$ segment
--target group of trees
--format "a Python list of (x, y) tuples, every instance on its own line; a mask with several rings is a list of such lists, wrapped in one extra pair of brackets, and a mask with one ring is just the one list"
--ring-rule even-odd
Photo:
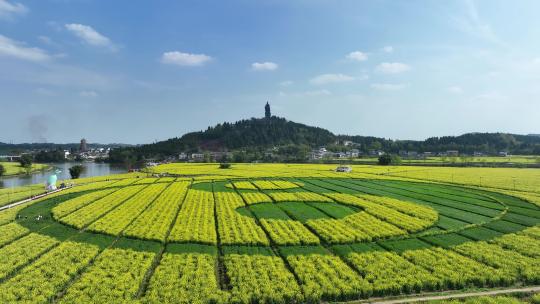
[(481, 152), (487, 154), (496, 154), (501, 151), (505, 151), (512, 154), (523, 155), (540, 155), (540, 136), (508, 134), (509, 133), (468, 133), (458, 136), (453, 136), (433, 137), (422, 141), (406, 140), (393, 140), (375, 137), (357, 136), (337, 136), (344, 140), (350, 140), (361, 145), (361, 150), (380, 150), (392, 153), (397, 153), (401, 151), (434, 152), (444, 152), (450, 150), (457, 150), (461, 153), (472, 154), (475, 152)]
[(378, 164), (381, 165), (397, 165), (401, 164), (401, 159), (398, 155), (392, 154), (384, 154), (378, 158)]
[[(31, 154), (24, 154), (20, 156), (19, 162), (20, 166), (26, 170), (28, 175), (31, 172), (34, 159)], [(84, 166), (80, 165), (75, 165), (70, 168), (69, 169), (70, 175), (72, 179), (76, 179), (80, 177), (81, 174), (84, 170)], [(6, 172), (6, 171), (5, 167), (1, 164), (0, 165), (0, 176), (3, 176)], [(36, 160), (40, 161), (44, 158), (38, 157), (36, 156)]]
[[(28, 173), (30, 173), (32, 169), (33, 158), (32, 157), (30, 154), (23, 154), (19, 160), (19, 163), (22, 168)], [(0, 164), (0, 176), (3, 176), (7, 171), (4, 165)]]
[(233, 123), (225, 123), (210, 127), (203, 131), (188, 133), (179, 138), (174, 138), (151, 144), (134, 147), (115, 149), (110, 153), (109, 158), (111, 162), (121, 163), (138, 161), (145, 158), (157, 158), (175, 155), (181, 152), (192, 153), (202, 151), (236, 151), (232, 161), (244, 162), (256, 160), (269, 160), (270, 155), (266, 151), (270, 148), (279, 147), (280, 151), (275, 151), (271, 154), (279, 156), (279, 161), (305, 161), (311, 148), (333, 143), (336, 136), (327, 130), (293, 122), (277, 117), (272, 117), (268, 119), (255, 119), (243, 120)]
[(65, 154), (63, 150), (54, 150), (50, 151), (42, 150), (35, 154), (34, 158), (36, 162), (47, 163), (56, 162), (60, 162), (65, 161)]
[[(310, 150), (324, 145), (329, 150), (337, 152), (345, 152), (353, 147), (343, 145), (343, 141), (351, 141), (355, 143), (354, 147), (365, 153), (375, 150), (384, 151), (391, 154), (397, 154), (401, 151), (434, 152), (444, 152), (450, 150), (457, 150), (461, 153), (471, 154), (478, 152), (493, 154), (504, 151), (514, 154), (540, 154), (540, 136), (518, 135), (502, 133), (471, 133), (458, 136), (432, 137), (423, 141), (403, 140), (395, 140), (366, 136), (335, 135), (329, 131), (321, 128), (304, 125), (274, 116), (268, 119), (258, 119), (254, 118), (235, 122), (218, 124), (203, 131), (187, 133), (181, 137), (136, 147), (129, 147), (114, 149), (110, 154), (109, 158), (111, 162), (133, 165), (143, 162), (145, 158), (163, 158), (176, 155), (181, 152), (192, 153), (203, 151), (235, 151), (231, 161), (238, 162), (263, 161), (272, 162), (303, 162), (307, 160)], [(218, 161), (209, 157), (204, 161)], [(272, 148), (272, 153), (267, 152)]]

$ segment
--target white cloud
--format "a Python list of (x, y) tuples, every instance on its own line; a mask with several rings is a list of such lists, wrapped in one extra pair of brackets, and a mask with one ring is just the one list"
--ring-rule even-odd
[(7, 0), (0, 0), (0, 19), (6, 19), (4, 20), (10, 19), (16, 15), (21, 15), (26, 14), (28, 10), (27, 7), (20, 3), (15, 2), (11, 3)]
[(303, 92), (303, 95), (306, 96), (325, 96), (333, 94), (328, 90), (324, 89), (320, 90), (308, 91)]
[(367, 54), (360, 51), (353, 51), (346, 56), (347, 58), (348, 59), (356, 61), (365, 61), (368, 59), (368, 55)]
[(123, 77), (112, 74), (101, 74), (97, 72), (69, 65), (59, 64), (52, 60), (43, 64), (20, 65), (16, 62), (10, 63), (11, 66), (10, 73), (0, 73), (0, 82), (6, 80), (15, 81), (35, 85), (40, 87), (53, 88), (71, 88), (75, 89), (79, 92), (90, 88), (104, 90), (116, 87), (121, 83)]
[(36, 91), (37, 94), (44, 96), (54, 96), (56, 95), (54, 91), (48, 89), (42, 88), (37, 88)]
[(273, 71), (277, 69), (279, 65), (273, 62), (264, 62), (260, 63), (258, 62), (254, 62), (256, 63), (252, 63), (251, 68), (252, 66), (252, 70), (257, 71)]
[(46, 44), (53, 44), (53, 42), (51, 38), (50, 37), (41, 35), (42, 36), (38, 36), (38, 39), (42, 42)]
[(71, 32), (75, 35), (81, 40), (85, 43), (92, 46), (103, 47), (109, 48), (114, 51), (116, 48), (109, 38), (101, 34), (95, 30), (90, 26), (79, 24), (65, 24), (65, 28)]
[(487, 91), (489, 92), (482, 93), (475, 96), (471, 99), (471, 101), (476, 102), (490, 102), (507, 100), (508, 98), (507, 96), (496, 91)]
[(376, 83), (369, 85), (374, 89), (384, 91), (393, 91), (402, 89), (406, 87), (408, 85), (404, 84), (398, 84), (380, 83)]
[(371, 77), (367, 74), (363, 74), (357, 77), (355, 78), (358, 80), (367, 80)]
[(332, 92), (326, 89), (322, 89), (320, 90), (311, 90), (300, 92), (287, 92), (281, 91), (277, 94), (282, 97), (293, 97), (297, 98), (304, 97), (323, 96), (327, 96), (332, 95)]
[(450, 93), (458, 95), (463, 93), (463, 89), (459, 86), (450, 86), (452, 87), (448, 87), (447, 89)]
[(391, 46), (386, 46), (382, 48), (382, 51), (386, 53), (392, 53), (394, 50), (395, 49)]
[(283, 81), (278, 84), (281, 86), (289, 86), (293, 84), (293, 81), (287, 80), (288, 81)]
[(508, 46), (505, 42), (501, 40), (493, 30), (490, 24), (487, 23), (482, 20), (475, 4), (473, 0), (466, 0), (462, 2), (464, 4), (463, 15), (453, 18), (453, 25), (459, 30), (471, 36), (482, 39), (501, 46)]
[(332, 83), (339, 83), (353, 81), (354, 77), (342, 74), (323, 74), (315, 77), (310, 80), (310, 83), (316, 85), (322, 85)]
[(208, 62), (212, 60), (212, 57), (208, 56), (204, 54), (197, 54), (185, 53), (177, 51), (173, 51), (169, 52), (166, 52), (162, 54), (161, 62), (167, 64), (171, 64), (183, 66), (201, 66)]
[(91, 91), (81, 91), (79, 94), (79, 96), (87, 98), (94, 98), (98, 96), (99, 94), (97, 92), (93, 91), (89, 90)]
[(50, 56), (43, 50), (38, 48), (26, 47), (23, 43), (15, 41), (7, 37), (0, 35), (0, 56), (7, 56), (29, 61), (40, 62), (46, 61), (50, 59)]
[(412, 68), (409, 65), (402, 63), (397, 62), (391, 63), (384, 62), (384, 63), (379, 64), (376, 68), (377, 71), (381, 73), (388, 74), (396, 74), (408, 71)]

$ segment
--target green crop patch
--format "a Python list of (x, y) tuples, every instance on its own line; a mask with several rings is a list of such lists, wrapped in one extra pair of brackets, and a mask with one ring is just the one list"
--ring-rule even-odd
[(276, 205), (283, 210), (293, 218), (298, 220), (302, 222), (305, 222), (312, 219), (320, 219), (329, 218), (329, 216), (318, 209), (314, 207), (307, 203), (299, 202), (283, 202)]
[(538, 224), (540, 224), (540, 219), (533, 217), (528, 216), (514, 213), (510, 211), (502, 217), (503, 220), (528, 226), (534, 226)]
[[(38, 290), (24, 283), (33, 279), (45, 288), (39, 291), (48, 297), (41, 302), (69, 303), (77, 301), (119, 303), (125, 302), (156, 303), (318, 303), (429, 291), (531, 283), (539, 281), (540, 265), (536, 262), (540, 240), (536, 235), (540, 209), (530, 202), (503, 194), (454, 186), (393, 179), (390, 168), (369, 167), (370, 172), (337, 173), (326, 165), (291, 165), (261, 164), (245, 166), (235, 163), (227, 175), (215, 165), (169, 164), (166, 171), (193, 177), (176, 182), (174, 178), (142, 178), (79, 186), (35, 203), (0, 212), (5, 234), (0, 251), (0, 289), (29, 298)], [(53, 258), (73, 264), (54, 265)], [(196, 170), (209, 170), (206, 175)]]
[(140, 240), (136, 240), (127, 238), (121, 238), (115, 242), (113, 246), (114, 248), (125, 249), (129, 249), (144, 252), (156, 252), (160, 251), (162, 245), (160, 243), (156, 242)]
[(353, 214), (359, 211), (360, 210), (356, 210), (351, 206), (347, 206), (339, 204), (325, 203), (315, 202), (309, 204), (320, 210), (331, 217), (337, 219), (345, 217)]
[(217, 255), (218, 250), (216, 246), (206, 245), (202, 244), (188, 243), (181, 244), (171, 243), (167, 244), (165, 252), (175, 254), (201, 253), (213, 255)]
[(274, 252), (269, 248), (268, 247), (252, 246), (225, 246), (224, 245), (223, 250), (224, 255), (238, 254), (245, 255), (255, 255), (274, 256)]
[(420, 239), (426, 242), (433, 244), (437, 246), (446, 247), (450, 247), (462, 244), (468, 242), (473, 241), (469, 238), (456, 233), (450, 233), (448, 234), (444, 234), (420, 237)]
[(279, 248), (279, 250), (282, 255), (286, 257), (290, 255), (309, 255), (313, 254), (324, 255), (329, 255), (331, 254), (328, 250), (321, 246), (283, 246)]
[(503, 220), (498, 220), (485, 224), (484, 226), (490, 229), (503, 233), (512, 233), (526, 229), (526, 226), (507, 221)]
[[(249, 208), (257, 218), (262, 219), (270, 219), (289, 220), (291, 219), (284, 211), (275, 204), (269, 203), (271, 204), (256, 204), (244, 208)], [(244, 214), (248, 214), (245, 211)]]
[(410, 239), (387, 241), (382, 241), (377, 244), (386, 249), (391, 251), (395, 251), (401, 253), (407, 250), (411, 250), (428, 248), (432, 247), (432, 245), (421, 240), (416, 238), (410, 238)]
[(474, 227), (466, 229), (465, 229), (459, 232), (459, 234), (460, 234), (474, 240), (480, 241), (493, 239), (502, 235), (502, 233), (489, 229), (485, 227)]
[(523, 215), (536, 218), (536, 219), (540, 219), (540, 210), (535, 210), (528, 208), (516, 207), (512, 207), (511, 210), (512, 213)]
[(452, 218), (443, 215), (439, 215), (439, 219), (436, 225), (446, 230), (452, 230), (457, 229), (470, 225), (470, 223)]
[(345, 256), (351, 253), (359, 253), (375, 251), (384, 251), (385, 249), (376, 243), (355, 243), (357, 244), (343, 245), (335, 245), (331, 247), (333, 251), (337, 253), (342, 256)]

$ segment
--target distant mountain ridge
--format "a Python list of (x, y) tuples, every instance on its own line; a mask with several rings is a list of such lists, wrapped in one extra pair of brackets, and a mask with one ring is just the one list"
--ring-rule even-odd
[(294, 122), (275, 116), (267, 118), (253, 118), (232, 123), (224, 122), (212, 127), (208, 127), (205, 131), (191, 132), (184, 135), (155, 143), (117, 149), (112, 150), (111, 159), (115, 162), (128, 156), (140, 158), (174, 156), (182, 152), (189, 153), (211, 151), (236, 151), (240, 150), (263, 151), (276, 147), (293, 146), (300, 147), (304, 150), (324, 146), (330, 146), (334, 149), (351, 149), (342, 145), (346, 141), (353, 142), (360, 151), (380, 150), (393, 153), (397, 153), (401, 151), (432, 152), (441, 152), (451, 150), (457, 150), (461, 153), (471, 154), (475, 152), (494, 154), (503, 151), (514, 154), (533, 154), (540, 155), (540, 137), (503, 133), (469, 133), (458, 136), (433, 137), (422, 141), (410, 140), (396, 140), (367, 136), (336, 135), (325, 129)]
[[(0, 155), (18, 153), (30, 150), (56, 150), (60, 149), (63, 150), (78, 149), (81, 143), (67, 143), (63, 144), (53, 143), (24, 143), (16, 144), (6, 143), (0, 142)], [(88, 148), (109, 147), (113, 148), (120, 147), (127, 147), (132, 145), (118, 143), (106, 144), (92, 143), (88, 143), (87, 146)]]

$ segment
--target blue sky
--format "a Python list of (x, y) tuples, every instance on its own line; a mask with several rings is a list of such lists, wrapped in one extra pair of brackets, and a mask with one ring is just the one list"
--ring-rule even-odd
[(75, 142), (84, 136), (91, 142), (145, 143), (177, 136), (221, 122), (263, 116), (263, 106), (269, 99), (274, 114), (295, 121), (326, 128), (337, 134), (370, 135), (396, 139), (422, 139), (432, 136), (457, 135), (468, 132), (540, 133), (540, 34), (540, 1), (361, 1), (281, 0), (184, 1), (0, 0), (0, 142)]

